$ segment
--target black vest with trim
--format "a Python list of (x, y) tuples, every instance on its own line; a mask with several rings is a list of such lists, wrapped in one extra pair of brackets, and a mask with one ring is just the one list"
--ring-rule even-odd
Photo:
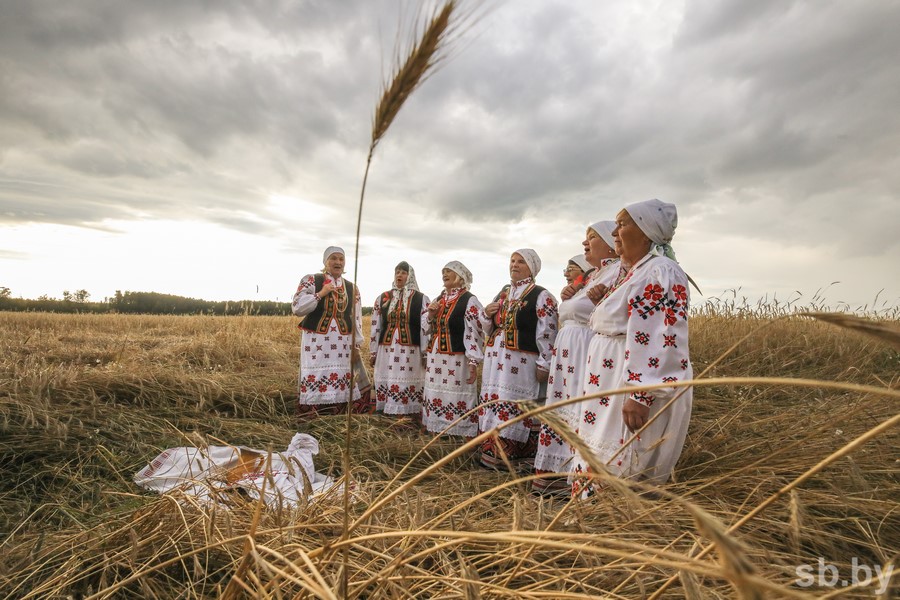
[(467, 291), (448, 304), (442, 306), (437, 314), (429, 343), (428, 352), (434, 351), (440, 354), (464, 354), (466, 350), (465, 339), (465, 316), (469, 299), (474, 295)]
[[(319, 301), (315, 309), (303, 319), (300, 325), (302, 329), (323, 334), (328, 332), (329, 325), (332, 319), (336, 320), (340, 333), (345, 335), (351, 333), (351, 323), (353, 323), (352, 300), (354, 296), (354, 285), (344, 278), (344, 288), (346, 300), (346, 305), (342, 311), (338, 312), (337, 292), (328, 294), (325, 298)], [(319, 293), (324, 285), (325, 275), (320, 273), (314, 275), (315, 285), (315, 293)]]
[(393, 311), (388, 311), (392, 297), (392, 291), (387, 291), (380, 298), (380, 335), (378, 341), (380, 345), (390, 345), (395, 330), (399, 330), (399, 344), (404, 345), (419, 346), (421, 338), (421, 316), (424, 294), (415, 290), (408, 300), (405, 307), (403, 302), (398, 302)]
[[(505, 348), (512, 350), (538, 354), (539, 350), (537, 345), (536, 336), (538, 319), (537, 314), (537, 304), (539, 295), (546, 289), (534, 284), (532, 289), (522, 297), (510, 303), (503, 302), (500, 309), (495, 317), (495, 327), (491, 334), (488, 345), (493, 345), (497, 337), (502, 334)], [(509, 286), (505, 286), (493, 301), (498, 301), (504, 292), (509, 293)]]

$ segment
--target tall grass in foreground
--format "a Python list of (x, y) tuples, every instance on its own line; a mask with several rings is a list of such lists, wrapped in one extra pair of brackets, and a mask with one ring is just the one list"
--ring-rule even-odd
[[(187, 497), (149, 495), (131, 484), (131, 475), (167, 446), (227, 443), (283, 450), (298, 427), (292, 419), (298, 347), (296, 319), (285, 317), (163, 317), (0, 313), (0, 531), (0, 595), (12, 598), (94, 597), (217, 598), (227, 589), (256, 598), (337, 597), (347, 576), (346, 597), (520, 597), (531, 598), (640, 597), (703, 598), (808, 595), (834, 591), (842, 597), (871, 597), (875, 587), (803, 588), (796, 585), (798, 566), (824, 560), (849, 579), (853, 559), (870, 566), (896, 564), (900, 541), (900, 433), (893, 426), (855, 448), (847, 444), (897, 417), (900, 353), (878, 339), (809, 319), (702, 314), (691, 321), (692, 354), (699, 374), (741, 338), (750, 336), (709, 372), (710, 382), (698, 388), (689, 436), (673, 482), (656, 491), (612, 481), (590, 502), (538, 498), (527, 493), (527, 474), (489, 472), (477, 468), (458, 440), (428, 437), (384, 416), (360, 417), (352, 421), (354, 499), (347, 516), (354, 525), (345, 539), (341, 501), (316, 503), (291, 511), (260, 511), (252, 504), (217, 510), (196, 506)], [(345, 419), (333, 416), (299, 427), (321, 440), (317, 469), (340, 476)], [(817, 379), (822, 384), (794, 385), (788, 379)]]

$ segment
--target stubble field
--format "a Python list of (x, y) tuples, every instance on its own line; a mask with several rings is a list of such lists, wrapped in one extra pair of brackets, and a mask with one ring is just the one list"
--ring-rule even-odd
[[(674, 481), (657, 491), (610, 481), (594, 499), (582, 501), (532, 496), (522, 475), (479, 470), (457, 441), (423, 435), (405, 422), (378, 415), (353, 418), (349, 437), (343, 415), (300, 425), (293, 420), (299, 347), (295, 317), (185, 317), (0, 313), (0, 595), (11, 598), (315, 598), (554, 598), (623, 597), (705, 598), (810, 596), (830, 593), (859, 598), (900, 590), (900, 574), (884, 585), (874, 576), (867, 587), (855, 587), (864, 566), (885, 575), (897, 564), (900, 547), (900, 442), (897, 350), (879, 339), (813, 319), (708, 311), (691, 319), (692, 358), (698, 375), (744, 337), (749, 336), (704, 375), (711, 383), (696, 387), (692, 423)], [(283, 451), (296, 431), (311, 433), (321, 442), (316, 469), (340, 477), (345, 440), (349, 438), (353, 500), (346, 514), (342, 500), (312, 503), (292, 511), (267, 511), (252, 503), (211, 511), (178, 494), (159, 496), (139, 489), (131, 476), (166, 447), (232, 444)], [(817, 575), (821, 565), (833, 566), (839, 578), (832, 584)], [(771, 378), (730, 383), (721, 378)], [(819, 380), (800, 385), (785, 379)], [(896, 328), (895, 319), (876, 324)]]

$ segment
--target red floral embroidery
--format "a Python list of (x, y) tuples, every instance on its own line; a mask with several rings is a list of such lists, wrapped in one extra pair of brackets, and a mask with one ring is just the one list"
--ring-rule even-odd
[(657, 301), (661, 299), (663, 295), (663, 288), (658, 284), (648, 284), (645, 288), (643, 295), (644, 298), (653, 301)]

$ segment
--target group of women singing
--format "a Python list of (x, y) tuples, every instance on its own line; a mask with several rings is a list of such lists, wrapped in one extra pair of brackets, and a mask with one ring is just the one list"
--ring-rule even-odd
[[(404, 261), (396, 266), (392, 288), (376, 298), (372, 315), (369, 364), (374, 367), (374, 386), (370, 385), (359, 355), (362, 338), (359, 293), (343, 276), (344, 251), (334, 246), (324, 251), (324, 272), (303, 277), (293, 299), (293, 313), (303, 318), (298, 413), (304, 418), (345, 411), (349, 401), (354, 412), (378, 411), (420, 419), (426, 431), (469, 438), (491, 431), (479, 449), (479, 463), (492, 469), (534, 461), (534, 491), (592, 494), (591, 464), (601, 464), (614, 475), (659, 483), (669, 480), (684, 443), (692, 406), (692, 388), (670, 385), (692, 378), (688, 341), (688, 278), (676, 261), (671, 243), (677, 223), (676, 206), (655, 199), (625, 206), (612, 221), (600, 221), (587, 228), (582, 253), (570, 259), (560, 300), (537, 283), (542, 261), (533, 249), (518, 249), (510, 255), (510, 280), (485, 306), (470, 292), (472, 273), (462, 262), (450, 261), (442, 270), (443, 291), (432, 301), (419, 290), (413, 268)], [(527, 418), (521, 400), (545, 401), (582, 441), (574, 448), (561, 433), (539, 418)], [(358, 361), (351, 390), (350, 361)], [(374, 402), (367, 402), (368, 387), (374, 391)], [(476, 369), (482, 364), (480, 390)]]

